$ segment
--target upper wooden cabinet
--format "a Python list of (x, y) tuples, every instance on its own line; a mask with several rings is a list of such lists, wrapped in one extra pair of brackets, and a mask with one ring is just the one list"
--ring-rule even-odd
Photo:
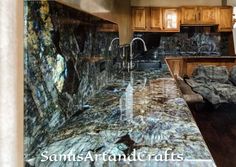
[(179, 13), (178, 8), (173, 8), (149, 7), (133, 7), (132, 10), (132, 27), (134, 31), (151, 32), (175, 32), (180, 30), (179, 19)]
[(150, 32), (180, 32), (180, 25), (193, 25), (191, 26), (200, 25), (205, 25), (212, 26), (210, 25), (218, 26), (218, 31), (221, 32), (228, 31), (232, 31), (232, 7), (228, 6), (221, 7), (213, 6), (183, 6), (185, 7), (178, 8), (156, 7), (132, 7), (132, 25), (133, 31)]
[(218, 16), (217, 23), (219, 24), (218, 28), (219, 29), (217, 30), (221, 32), (232, 31), (233, 25), (233, 19), (232, 21), (233, 15), (233, 8), (231, 6), (228, 6), (224, 7), (218, 7)]
[(215, 7), (182, 7), (181, 10), (181, 24), (212, 24), (216, 24), (217, 18), (217, 8)]
[(147, 8), (143, 7), (134, 7), (136, 8), (132, 8), (132, 19), (133, 29), (136, 30), (145, 30), (147, 27)]
[(150, 11), (150, 29), (155, 30), (161, 30), (163, 29), (162, 22), (162, 8), (156, 7), (155, 8), (151, 8)]
[(197, 7), (182, 7), (181, 10), (181, 24), (196, 24), (196, 23), (198, 19), (197, 16), (198, 18), (198, 12)]
[(174, 31), (172, 32), (177, 31), (175, 32), (180, 31), (179, 18), (179, 12), (178, 8), (163, 8), (163, 29), (166, 31)]
[(217, 8), (215, 7), (200, 7), (199, 10), (199, 18), (200, 24), (216, 24), (217, 20)]

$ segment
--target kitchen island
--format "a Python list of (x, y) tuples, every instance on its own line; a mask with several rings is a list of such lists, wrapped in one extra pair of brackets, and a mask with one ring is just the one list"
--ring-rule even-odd
[[(151, 166), (195, 166), (210, 167), (215, 166), (214, 161), (187, 105), (178, 87), (168, 71), (158, 70), (146, 71), (119, 72), (108, 85), (101, 90), (83, 106), (83, 108), (74, 115), (54, 133), (50, 134), (48, 144), (40, 149), (33, 159), (27, 161), (34, 166), (38, 167), (49, 166), (96, 166)], [(75, 158), (79, 155), (87, 155), (89, 152), (92, 157), (103, 154), (112, 155), (117, 158), (121, 155), (129, 156), (134, 155), (146, 161), (135, 160), (127, 161), (122, 160), (118, 161), (105, 161), (101, 156), (94, 162), (88, 161), (80, 161)], [(63, 160), (59, 159), (60, 155), (70, 155), (71, 157)]]

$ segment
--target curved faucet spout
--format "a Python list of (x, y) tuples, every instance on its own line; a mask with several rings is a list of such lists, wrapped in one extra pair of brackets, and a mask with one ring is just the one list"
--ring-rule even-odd
[(144, 51), (147, 51), (147, 48), (145, 42), (142, 38), (138, 37), (134, 37), (136, 38), (133, 38), (130, 44), (130, 67), (132, 70), (133, 66), (132, 62), (133, 58), (133, 54), (132, 47), (133, 43), (135, 40), (139, 40), (142, 41), (144, 49)]
[(112, 49), (113, 42), (116, 40), (120, 40), (118, 39), (120, 38), (116, 37), (115, 38), (114, 37), (110, 43), (108, 50), (109, 51), (113, 50)]
[(147, 51), (146, 45), (144, 40), (143, 39), (139, 37), (134, 37), (136, 38), (133, 38), (130, 44), (131, 50), (132, 52), (132, 47), (133, 43), (135, 40), (139, 40), (143, 43), (144, 51)]

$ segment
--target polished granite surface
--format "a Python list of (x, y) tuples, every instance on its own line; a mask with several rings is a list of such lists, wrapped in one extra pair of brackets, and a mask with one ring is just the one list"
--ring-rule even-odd
[[(89, 101), (86, 105), (54, 133), (50, 135), (49, 144), (41, 149), (35, 158), (28, 160), (29, 163), (35, 166), (90, 166), (181, 166), (216, 166), (189, 109), (181, 94), (175, 82), (171, 77), (169, 73), (159, 70), (153, 71), (142, 71), (122, 72), (110, 83), (92, 98)], [(133, 154), (140, 155), (146, 161), (103, 161), (100, 157), (96, 162), (84, 161), (55, 161), (55, 156), (63, 154), (69, 154), (76, 155), (81, 154), (85, 155), (89, 152), (94, 156), (97, 154), (107, 154), (115, 156), (124, 155), (128, 156)], [(53, 154), (52, 161), (41, 162), (45, 158), (41, 155), (45, 153), (48, 157)], [(165, 155), (169, 149), (169, 154), (175, 154), (170, 162), (171, 157)], [(183, 161), (178, 160), (177, 154), (182, 157)], [(153, 157), (159, 157), (158, 160)]]

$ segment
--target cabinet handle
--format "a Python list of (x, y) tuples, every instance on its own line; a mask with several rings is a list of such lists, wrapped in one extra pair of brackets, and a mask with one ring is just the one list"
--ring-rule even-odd
[(199, 20), (201, 20), (201, 13), (199, 11)]

